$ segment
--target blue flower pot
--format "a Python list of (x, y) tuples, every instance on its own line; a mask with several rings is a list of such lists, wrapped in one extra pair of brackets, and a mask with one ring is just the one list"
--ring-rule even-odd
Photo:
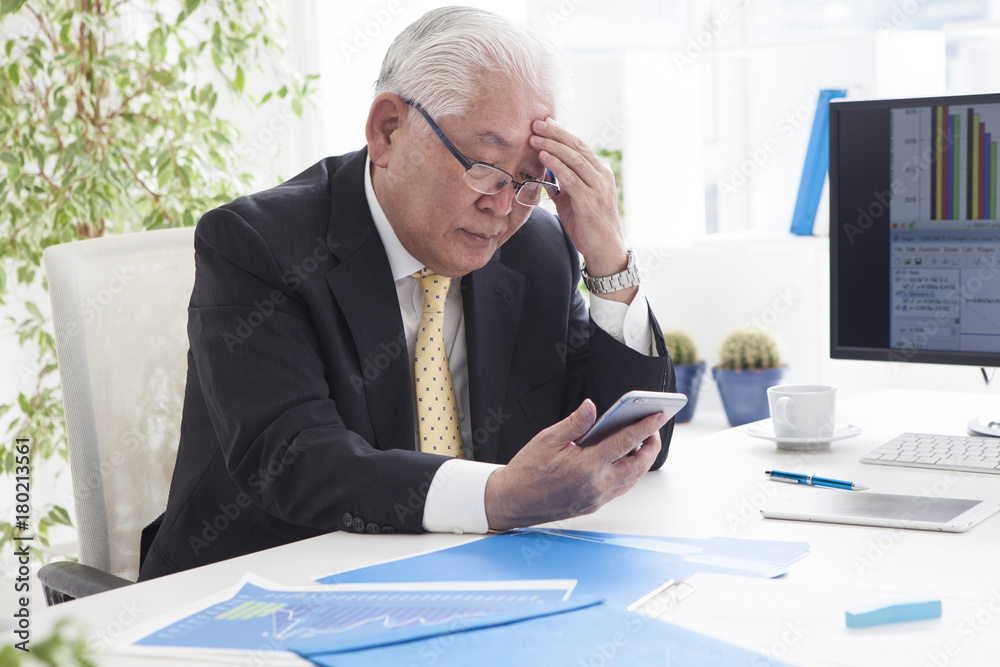
[(698, 364), (674, 366), (677, 392), (686, 395), (689, 401), (675, 416), (675, 423), (685, 423), (692, 419), (695, 409), (706, 365), (704, 361)]
[(737, 426), (767, 418), (769, 417), (767, 389), (780, 383), (785, 371), (784, 367), (770, 369), (733, 371), (719, 368), (713, 368), (713, 376), (718, 387), (730, 426)]

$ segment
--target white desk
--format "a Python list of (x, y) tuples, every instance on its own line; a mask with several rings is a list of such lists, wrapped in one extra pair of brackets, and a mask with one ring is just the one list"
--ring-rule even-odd
[[(771, 442), (752, 438), (739, 428), (675, 444), (663, 470), (648, 475), (631, 491), (593, 515), (559, 523), (562, 528), (689, 537), (729, 537), (808, 541), (812, 552), (791, 566), (788, 576), (778, 580), (739, 579), (720, 595), (718, 579), (699, 582), (697, 591), (663, 613), (667, 620), (791, 662), (806, 665), (980, 665), (1000, 662), (1000, 514), (963, 534), (762, 520), (758, 510), (775, 487), (762, 473), (772, 467), (852, 480), (872, 486), (873, 491), (1000, 499), (1000, 476), (862, 465), (859, 456), (904, 431), (961, 434), (968, 418), (1000, 407), (994, 395), (883, 391), (841, 402), (837, 420), (862, 427), (862, 436), (834, 443), (829, 452), (779, 452)], [(46, 637), (58, 619), (69, 617), (94, 629), (95, 642), (182, 605), (203, 594), (233, 585), (249, 570), (281, 583), (303, 584), (316, 575), (345, 570), (479, 538), (453, 535), (363, 535), (335, 533), (43, 610), (35, 606), (33, 642)], [(855, 594), (868, 596), (925, 590), (934, 592), (944, 600), (943, 618), (850, 631), (844, 625), (844, 600)], [(173, 663), (107, 655), (98, 663), (107, 667)], [(788, 612), (775, 614), (773, 607), (787, 603)], [(758, 604), (764, 594), (772, 605)]]

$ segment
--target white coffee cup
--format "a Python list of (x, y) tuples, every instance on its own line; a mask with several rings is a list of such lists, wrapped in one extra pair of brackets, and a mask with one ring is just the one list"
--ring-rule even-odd
[(836, 387), (821, 385), (777, 385), (767, 389), (769, 406), (775, 437), (820, 439), (833, 437), (835, 429), (835, 411)]

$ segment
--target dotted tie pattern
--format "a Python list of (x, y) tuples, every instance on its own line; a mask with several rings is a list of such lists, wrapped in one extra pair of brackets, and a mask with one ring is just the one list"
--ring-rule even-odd
[(418, 332), (415, 351), (415, 379), (417, 416), (421, 451), (464, 458), (463, 446), (455, 393), (445, 347), (443, 328), (445, 301), (452, 279), (436, 274), (426, 268), (411, 275), (418, 279), (423, 293), (423, 310)]

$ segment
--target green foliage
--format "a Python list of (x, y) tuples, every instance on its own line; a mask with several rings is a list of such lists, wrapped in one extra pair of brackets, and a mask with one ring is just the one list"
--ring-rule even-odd
[(624, 217), (624, 194), (622, 176), (622, 150), (610, 150), (601, 148), (596, 151), (597, 155), (607, 161), (611, 167), (615, 177), (616, 186), (618, 201), (618, 211), (620, 216)]
[(730, 370), (761, 369), (775, 368), (781, 365), (780, 359), (776, 343), (771, 336), (761, 330), (744, 330), (731, 333), (721, 343), (719, 367)]
[(695, 342), (690, 335), (682, 331), (663, 332), (665, 344), (672, 360), (675, 365), (692, 365), (700, 363)]
[(96, 667), (97, 663), (91, 659), (91, 652), (85, 639), (68, 626), (68, 622), (64, 620), (57, 623), (51, 636), (41, 641), (32, 640), (28, 646), (29, 651), (23, 651), (10, 644), (0, 647), (0, 665), (7, 667), (32, 667), (42, 665), (53, 667)]
[[(168, 3), (155, 0), (1, 0), (0, 13), (0, 211), (0, 305), (11, 291), (8, 279), (25, 286), (44, 284), (40, 263), (43, 250), (51, 245), (108, 234), (191, 225), (206, 211), (247, 191), (251, 180), (238, 128), (221, 114), (217, 106), (221, 94), (247, 106), (290, 109), (299, 116), (315, 77), (275, 71), (273, 65), (283, 27), (266, 0), (184, 0)], [(34, 303), (25, 303), (27, 318), (8, 317), (24, 349), (38, 361), (17, 371), (23, 391), (14, 403), (0, 406), (0, 417), (10, 430), (0, 444), (0, 477), (13, 474), (15, 437), (30, 439), (32, 470), (53, 457), (67, 457), (52, 327)], [(31, 530), (44, 551), (49, 526), (70, 522), (66, 509), (57, 505), (33, 510)], [(249, 93), (254, 75), (273, 71), (282, 79), (278, 90)], [(0, 549), (10, 541), (11, 530), (0, 530)]]

